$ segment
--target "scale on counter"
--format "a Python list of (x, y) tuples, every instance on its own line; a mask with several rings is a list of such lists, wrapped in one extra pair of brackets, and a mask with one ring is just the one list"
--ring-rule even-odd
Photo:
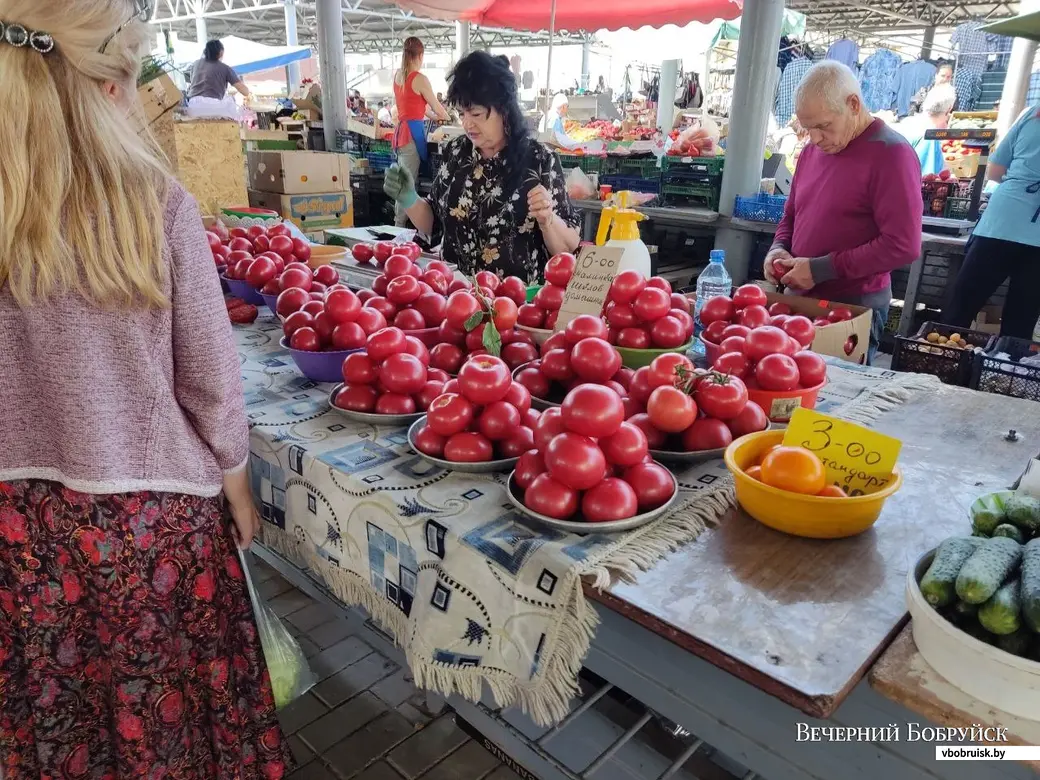
[(996, 129), (947, 128), (925, 130), (925, 140), (957, 140), (965, 142), (965, 146), (979, 149), (980, 157), (979, 165), (974, 178), (967, 217), (965, 220), (954, 220), (931, 217), (924, 217), (924, 224), (938, 232), (967, 233), (978, 219), (980, 202), (986, 179), (985, 174), (991, 147), (996, 138)]

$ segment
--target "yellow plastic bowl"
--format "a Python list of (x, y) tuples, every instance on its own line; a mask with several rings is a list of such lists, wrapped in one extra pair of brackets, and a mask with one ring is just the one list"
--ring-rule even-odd
[(335, 262), (346, 262), (348, 255), (348, 250), (342, 247), (327, 245), (312, 245), (311, 250), (311, 256), (307, 264), (313, 269)]
[(773, 529), (797, 536), (821, 539), (845, 538), (859, 534), (871, 527), (877, 521), (886, 499), (900, 489), (903, 475), (897, 466), (893, 473), (894, 479), (880, 491), (869, 495), (850, 497), (823, 497), (797, 494), (769, 486), (747, 475), (746, 469), (757, 463), (761, 455), (768, 447), (783, 442), (784, 430), (769, 430), (740, 437), (725, 450), (724, 460), (735, 480), (736, 497), (740, 505), (750, 516)]

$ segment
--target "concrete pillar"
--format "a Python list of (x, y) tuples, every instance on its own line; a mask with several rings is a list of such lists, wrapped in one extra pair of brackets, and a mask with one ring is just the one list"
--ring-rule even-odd
[[(1001, 96), (996, 126), (998, 138), (1002, 138), (1026, 106), (1026, 99), (1034, 60), (1037, 50), (1037, 42), (1018, 37), (1014, 37), (1009, 59), (1007, 73)], [(1027, 14), (1040, 10), (1040, 0), (1023, 0), (1020, 5), (1019, 14)]]
[(664, 60), (661, 65), (659, 88), (659, 98), (657, 114), (657, 127), (667, 133), (671, 129), (675, 115), (675, 97), (678, 81), (678, 75), (680, 60)]
[(316, 24), (319, 35), (318, 40), (322, 90), (323, 123), (327, 151), (338, 150), (337, 131), (346, 132), (348, 123), (343, 27), (343, 17), (341, 0), (316, 0)]
[(581, 57), (581, 78), (580, 83), (581, 89), (586, 90), (590, 89), (590, 70), (591, 38), (587, 34), (583, 39)]
[(455, 62), (458, 62), (470, 52), (470, 22), (456, 22)]
[(931, 58), (934, 41), (935, 31), (935, 27), (929, 27), (924, 30), (922, 40), (922, 45), (920, 58), (926, 60)]
[[(290, 47), (299, 45), (298, 28), (298, 21), (296, 5), (296, 0), (283, 0), (284, 4), (286, 37), (286, 42)], [(292, 62), (287, 67), (287, 94), (291, 96), (299, 87), (302, 80), (300, 62)]]
[(196, 35), (197, 41), (200, 47), (204, 46), (209, 41), (207, 20), (203, 13), (200, 6), (196, 13)]
[[(753, 196), (760, 188), (766, 133), (774, 96), (777, 53), (784, 5), (783, 0), (745, 0), (742, 16), (726, 151), (726, 163), (722, 181), (719, 212), (732, 217), (735, 196)], [(726, 265), (735, 283), (742, 283), (747, 277), (754, 236), (748, 232), (724, 228), (717, 231), (715, 247), (726, 251)]]

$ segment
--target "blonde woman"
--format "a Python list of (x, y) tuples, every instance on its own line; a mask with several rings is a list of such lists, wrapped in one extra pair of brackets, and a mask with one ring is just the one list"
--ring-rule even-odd
[(275, 716), (270, 684), (235, 549), (248, 546), (259, 526), (247, 476), (248, 434), (235, 346), (195, 202), (167, 173), (151, 142), (136, 131), (134, 103), (140, 59), (153, 37), (144, 0), (0, 0), (0, 110), (8, 119), (0, 125), (0, 537), (0, 774), (7, 780), (35, 778), (280, 778), (291, 761)]
[[(397, 154), (398, 164), (408, 171), (417, 182), (420, 166), (428, 157), (425, 121), (427, 114), (431, 112), (442, 121), (449, 121), (449, 115), (435, 95), (430, 80), (421, 72), (424, 58), (424, 45), (418, 37), (408, 37), (404, 43), (401, 68), (395, 74), (393, 86), (398, 123), (393, 138), (393, 147)], [(408, 221), (403, 209), (398, 207), (396, 217), (397, 226), (404, 226)]]

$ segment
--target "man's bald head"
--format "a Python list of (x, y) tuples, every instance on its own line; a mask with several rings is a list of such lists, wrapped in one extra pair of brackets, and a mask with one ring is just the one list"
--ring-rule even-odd
[(823, 61), (812, 66), (806, 73), (795, 92), (795, 110), (800, 122), (809, 133), (811, 142), (827, 154), (835, 154), (841, 151), (870, 124), (872, 118), (864, 103), (857, 78), (846, 65), (834, 61)]

